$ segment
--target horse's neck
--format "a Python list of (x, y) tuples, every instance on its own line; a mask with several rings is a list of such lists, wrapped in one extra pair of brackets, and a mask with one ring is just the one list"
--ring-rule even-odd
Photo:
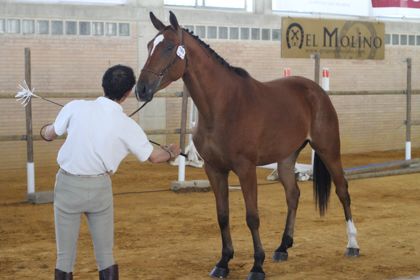
[(213, 57), (211, 55), (208, 50), (201, 46), (190, 37), (189, 40), (191, 46), (187, 47), (188, 66), (183, 78), (184, 83), (188, 90), (201, 116), (203, 116), (206, 121), (211, 121), (224, 104), (226, 104), (233, 95), (232, 91), (229, 88), (233, 82), (229, 84), (221, 81), (226, 81), (224, 75), (232, 75), (231, 71), (222, 65)]

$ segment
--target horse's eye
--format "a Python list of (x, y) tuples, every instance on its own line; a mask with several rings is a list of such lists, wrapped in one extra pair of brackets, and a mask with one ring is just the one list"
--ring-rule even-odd
[(168, 45), (166, 48), (167, 51), (172, 51), (174, 49), (174, 45)]

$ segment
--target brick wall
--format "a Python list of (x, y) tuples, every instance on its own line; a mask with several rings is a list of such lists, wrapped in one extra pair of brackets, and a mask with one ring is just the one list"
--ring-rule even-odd
[(133, 37), (100, 38), (92, 37), (44, 36), (4, 36), (0, 37), (0, 94), (9, 94), (16, 91), (17, 83), (24, 79), (24, 48), (29, 47), (31, 51), (32, 75), (32, 83), (40, 92), (93, 93), (100, 93), (102, 75), (107, 68), (115, 64), (126, 64), (137, 70), (137, 45), (135, 29), (135, 24), (132, 24)]

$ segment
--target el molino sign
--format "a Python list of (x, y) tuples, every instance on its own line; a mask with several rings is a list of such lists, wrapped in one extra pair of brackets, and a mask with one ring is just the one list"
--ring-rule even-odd
[(314, 53), (319, 52), (322, 58), (351, 59), (384, 59), (384, 40), (385, 28), (383, 23), (375, 22), (335, 20), (328, 20), (296, 18), (283, 18), (282, 23), (281, 57), (286, 58), (308, 58)]

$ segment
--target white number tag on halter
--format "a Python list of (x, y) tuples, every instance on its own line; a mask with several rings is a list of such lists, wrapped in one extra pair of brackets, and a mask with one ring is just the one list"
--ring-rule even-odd
[(185, 55), (185, 50), (183, 46), (178, 46), (176, 54), (182, 59), (184, 59)]

